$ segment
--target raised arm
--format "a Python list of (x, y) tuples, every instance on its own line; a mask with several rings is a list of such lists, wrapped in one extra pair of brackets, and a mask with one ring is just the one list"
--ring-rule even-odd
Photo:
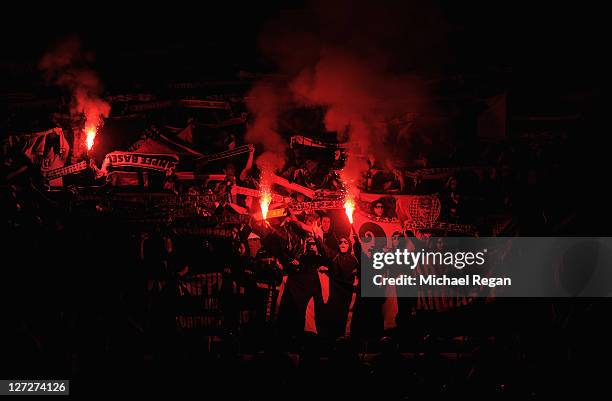
[(242, 182), (246, 179), (247, 175), (251, 169), (253, 164), (254, 159), (254, 155), (255, 149), (253, 145), (249, 143), (249, 154), (247, 162), (244, 169), (240, 172), (239, 178)]

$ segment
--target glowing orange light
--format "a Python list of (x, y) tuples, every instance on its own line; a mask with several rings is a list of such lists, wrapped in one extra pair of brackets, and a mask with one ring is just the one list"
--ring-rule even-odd
[(348, 197), (345, 200), (344, 207), (346, 214), (351, 225), (353, 224), (353, 215), (355, 208), (355, 203), (354, 199), (350, 196), (346, 196)]
[(260, 206), (262, 214), (263, 219), (266, 221), (269, 208), (270, 202), (271, 204), (272, 198), (271, 193), (269, 187), (265, 186), (262, 186), (260, 201)]
[(91, 150), (92, 146), (93, 148), (94, 140), (96, 135), (96, 131), (95, 128), (88, 128), (85, 133), (86, 135), (86, 141), (87, 151)]

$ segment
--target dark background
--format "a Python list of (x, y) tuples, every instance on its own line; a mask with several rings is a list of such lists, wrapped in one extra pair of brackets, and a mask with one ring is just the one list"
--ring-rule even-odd
[[(603, 89), (607, 76), (608, 20), (604, 5), (498, 2), (478, 4), (450, 1), (421, 6), (373, 2), (359, 9), (398, 8), (406, 12), (406, 29), (383, 44), (406, 54), (398, 59), (396, 71), (414, 72), (448, 81), (440, 90), (444, 96), (470, 97), (491, 95), (504, 90), (509, 92), (509, 112), (516, 117), (534, 115), (579, 116), (565, 127), (570, 133), (569, 143), (562, 150), (562, 176), (557, 177), (555, 187), (546, 189), (565, 203), (572, 203), (577, 217), (564, 234), (608, 236), (610, 229), (608, 193), (609, 156), (606, 95)], [(9, 133), (27, 131), (39, 116), (30, 116), (10, 106), (18, 92), (44, 99), (67, 95), (61, 90), (46, 83), (36, 64), (51, 45), (71, 35), (78, 35), (86, 49), (96, 52), (95, 68), (105, 85), (105, 93), (151, 92), (164, 95), (170, 83), (196, 81), (234, 81), (240, 72), (273, 73), (279, 69), (258, 43), (268, 23), (289, 14), (303, 15), (312, 31), (334, 30), (335, 20), (317, 21), (315, 10), (328, 3), (270, 1), (253, 4), (198, 5), (173, 3), (132, 5), (111, 2), (79, 3), (70, 6), (23, 4), (2, 13), (0, 31), (0, 138)], [(120, 375), (128, 386), (132, 369), (142, 362), (130, 359), (130, 352), (143, 345), (126, 318), (132, 312), (124, 309), (124, 300), (113, 298), (141, 279), (118, 268), (110, 250), (130, 256), (134, 248), (111, 235), (124, 228), (100, 221), (95, 231), (73, 222), (84, 234), (66, 239), (47, 233), (3, 240), (5, 257), (0, 266), (7, 273), (3, 278), (3, 303), (8, 321), (4, 349), (33, 349), (25, 332), (43, 332), (62, 362), (62, 373), (71, 371), (71, 362), (62, 348), (85, 348), (81, 370), (92, 374), (82, 388), (96, 389), (95, 374)], [(521, 323), (526, 337), (515, 347), (526, 352), (537, 348), (541, 362), (524, 375), (538, 387), (551, 387), (562, 378), (580, 392), (582, 383), (606, 371), (596, 367), (609, 350), (604, 325), (610, 310), (606, 303), (560, 303), (560, 309), (586, 311), (574, 314), (573, 333), (569, 339), (555, 331), (555, 325), (529, 326), (552, 307), (548, 302), (502, 302), (475, 318), (509, 317), (505, 324)], [(53, 354), (41, 362), (38, 355), (14, 355), (4, 372), (46, 373), (52, 369)], [(552, 339), (566, 345), (572, 342), (581, 353), (561, 376), (547, 372), (561, 356)], [(198, 382), (205, 366), (217, 368), (213, 360), (190, 372), (186, 367), (174, 383)], [(104, 349), (104, 340), (114, 335), (117, 346), (102, 364), (102, 357), (78, 341), (96, 344), (95, 350)], [(47, 325), (48, 321), (78, 321), (78, 328)], [(352, 2), (334, 4), (340, 11), (353, 9)], [(19, 327), (28, 315), (37, 327)], [(271, 379), (262, 375), (262, 382), (249, 378), (255, 387)], [(64, 309), (78, 318), (57, 317)], [(517, 374), (510, 365), (502, 368), (511, 376)], [(74, 251), (57, 251), (68, 242)], [(486, 355), (481, 361), (495, 360), (496, 355)], [(517, 127), (521, 119), (508, 121)], [(216, 374), (232, 374), (229, 368)], [(338, 41), (347, 40), (339, 32)]]

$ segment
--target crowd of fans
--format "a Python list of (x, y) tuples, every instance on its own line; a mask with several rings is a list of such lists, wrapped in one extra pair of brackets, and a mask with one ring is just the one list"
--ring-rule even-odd
[[(524, 345), (526, 329), (503, 334), (509, 323), (503, 319), (504, 305), (462, 297), (421, 297), (417, 299), (362, 298), (359, 293), (360, 261), (386, 246), (355, 233), (342, 210), (290, 213), (267, 221), (254, 218), (232, 226), (230, 238), (184, 237), (165, 224), (126, 223), (108, 213), (83, 221), (64, 205), (69, 204), (70, 192), (50, 194), (36, 187), (28, 174), (11, 175), (15, 170), (16, 158), (4, 158), (3, 222), (11, 235), (7, 243), (12, 256), (30, 269), (10, 272), (4, 282), (21, 284), (6, 291), (14, 299), (28, 298), (53, 307), (54, 312), (40, 318), (25, 307), (9, 316), (17, 330), (9, 334), (20, 341), (8, 360), (27, 372), (31, 365), (19, 362), (19, 352), (25, 351), (43, 373), (60, 361), (63, 371), (86, 375), (119, 365), (126, 376), (131, 368), (152, 369), (158, 375), (196, 375), (203, 366), (223, 366), (216, 374), (227, 374), (231, 368), (246, 374), (250, 384), (269, 382), (274, 386), (302, 385), (322, 375), (340, 372), (347, 382), (363, 379), (385, 384), (401, 371), (414, 388), (389, 388), (397, 397), (420, 391), (450, 392), (464, 390), (457, 383), (468, 377), (467, 386), (485, 388), (492, 393), (508, 391), (508, 380), (525, 381), (507, 373), (523, 352), (530, 352), (545, 343), (544, 339)], [(399, 221), (392, 196), (416, 194), (438, 195), (441, 222), (475, 224), (486, 234), (490, 216), (504, 215), (514, 220), (514, 234), (549, 233), (561, 213), (547, 188), (557, 185), (555, 165), (543, 151), (515, 145), (487, 149), (478, 166), (428, 178), (423, 169), (448, 166), (424, 161), (418, 170), (406, 171), (368, 156), (359, 190), (381, 196), (374, 201), (357, 205), (373, 221), (396, 221), (399, 227), (389, 240), (390, 247), (443, 248), (446, 241), (431, 230), (411, 228), (407, 222)], [(345, 156), (339, 149), (323, 156), (296, 152), (277, 175), (320, 194), (332, 196), (343, 189), (339, 174)], [(206, 188), (194, 183), (184, 187), (173, 177), (167, 177), (161, 191), (194, 194), (229, 194), (235, 185), (258, 190), (261, 176), (252, 150), (244, 162), (225, 162), (221, 172), (226, 178)], [(549, 334), (558, 323), (544, 308), (530, 308), (527, 321), (544, 326)], [(257, 199), (242, 195), (226, 198), (254, 215), (258, 210)], [(498, 357), (508, 363), (497, 375), (487, 370)], [(279, 193), (299, 202), (308, 200), (304, 194), (276, 189)], [(440, 357), (440, 349), (456, 349), (457, 362)], [(360, 394), (364, 387), (346, 385), (347, 394)], [(560, 339), (549, 347), (568, 347)], [(474, 359), (467, 356), (475, 349), (482, 354)], [(406, 356), (405, 349), (417, 352)], [(93, 366), (103, 358), (103, 366)]]

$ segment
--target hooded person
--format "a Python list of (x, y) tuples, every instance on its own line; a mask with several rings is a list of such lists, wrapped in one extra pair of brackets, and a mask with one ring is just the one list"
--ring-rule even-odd
[(311, 235), (307, 237), (304, 243), (304, 250), (302, 255), (300, 256), (299, 260), (300, 270), (317, 270), (321, 265), (324, 258), (321, 251), (322, 250), (322, 246), (319, 240), (315, 237)]
[[(357, 294), (351, 319), (347, 326), (347, 330), (353, 336), (366, 341), (380, 338), (383, 332), (384, 322), (382, 311), (382, 307), (385, 301), (385, 296), (384, 292), (378, 291), (379, 295), (375, 297), (362, 297)], [(367, 233), (360, 238), (356, 237), (354, 246), (357, 257), (361, 259), (363, 266), (372, 266), (373, 256), (376, 252), (382, 251), (382, 247), (376, 241), (375, 237), (371, 233)], [(369, 280), (368, 275), (368, 271), (363, 271), (360, 279)]]
[(324, 341), (333, 341), (345, 334), (349, 310), (352, 299), (355, 274), (358, 270), (358, 261), (351, 253), (351, 246), (348, 238), (343, 236), (336, 252), (336, 256), (333, 261), (324, 256), (316, 255), (316, 243), (307, 240), (307, 252), (305, 256), (311, 268), (305, 268), (304, 283), (308, 283), (310, 289), (304, 316), (304, 332), (315, 334)]
[(250, 263), (248, 252), (248, 247), (246, 242), (240, 241), (236, 235), (233, 242), (233, 252), (229, 257), (225, 265), (223, 274), (221, 296), (220, 301), (224, 319), (225, 325), (230, 331), (236, 330), (239, 326), (240, 321), (241, 309), (243, 302), (242, 296), (245, 292), (244, 281), (244, 276), (245, 270), (253, 270), (248, 267)]
[(359, 269), (359, 262), (352, 252), (352, 247), (351, 242), (347, 236), (341, 236), (338, 241), (338, 252), (333, 260), (330, 272), (333, 278), (340, 283), (352, 288), (354, 278)]
[(292, 335), (298, 335), (304, 332), (314, 333), (324, 337), (328, 337), (330, 323), (330, 314), (326, 306), (329, 302), (331, 291), (330, 287), (336, 285), (330, 278), (330, 268), (332, 261), (319, 253), (320, 245), (314, 236), (306, 238), (304, 254), (299, 259), (299, 271), (288, 277), (279, 310), (279, 322), (282, 328), (286, 330)]
[(304, 314), (309, 300), (311, 296), (311, 289), (313, 280), (306, 280), (310, 277), (302, 270), (301, 270), (292, 275), (288, 276), (285, 287), (280, 302), (278, 314), (278, 324), (280, 331), (288, 337), (295, 337), (300, 335), (304, 326)]
[(326, 255), (332, 259), (335, 257), (338, 251), (338, 240), (334, 232), (334, 230), (331, 217), (328, 215), (323, 215), (321, 218), (320, 232), (321, 240)]
[(338, 337), (350, 333), (350, 327), (352, 316), (352, 310), (355, 305), (358, 280), (357, 278), (360, 268), (359, 262), (353, 253), (353, 248), (350, 240), (348, 236), (341, 236), (338, 241), (338, 252), (332, 263), (330, 270), (330, 275), (332, 279), (332, 283), (330, 286), (330, 314), (335, 315), (332, 332)]

